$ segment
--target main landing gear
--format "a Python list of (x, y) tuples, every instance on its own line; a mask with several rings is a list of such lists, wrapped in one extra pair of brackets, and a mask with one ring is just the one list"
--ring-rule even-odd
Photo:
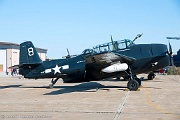
[(154, 72), (150, 72), (152, 73), (149, 73), (148, 78), (148, 80), (153, 80), (155, 77), (156, 76)]
[(55, 78), (54, 80), (54, 77), (51, 81), (51, 84), (49, 86), (50, 89), (52, 89), (54, 85), (55, 85), (59, 78)]
[(129, 67), (128, 71), (129, 73), (130, 79), (128, 83), (127, 84), (127, 88), (131, 91), (137, 91), (138, 89), (141, 85), (141, 80), (139, 78), (138, 79), (136, 75), (134, 76), (130, 67)]

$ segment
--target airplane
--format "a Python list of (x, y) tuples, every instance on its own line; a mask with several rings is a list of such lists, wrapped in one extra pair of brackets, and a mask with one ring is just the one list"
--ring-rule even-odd
[(180, 40), (180, 37), (166, 37), (167, 39), (171, 39)]
[(32, 42), (31, 41), (27, 41), (20, 44), (20, 51), (19, 66), (18, 64), (19, 70), (19, 74), (23, 75), (25, 79), (26, 78), (32, 79), (47, 78), (52, 78), (51, 83), (49, 86), (51, 89), (55, 85), (59, 78), (62, 78), (64, 83), (70, 83), (85, 82), (102, 80), (102, 79), (122, 76), (124, 77), (128, 76), (129, 80), (127, 84), (127, 88), (132, 91), (137, 91), (141, 84), (141, 80), (137, 76), (138, 74), (145, 73), (149, 73), (160, 69), (165, 67), (169, 65), (170, 61), (169, 53), (167, 47), (167, 45), (163, 44), (134, 44), (134, 42), (128, 39), (123, 39), (125, 40), (113, 41), (103, 44), (98, 45), (90, 49), (85, 49), (80, 55), (58, 59), (46, 61), (42, 61), (39, 56)]

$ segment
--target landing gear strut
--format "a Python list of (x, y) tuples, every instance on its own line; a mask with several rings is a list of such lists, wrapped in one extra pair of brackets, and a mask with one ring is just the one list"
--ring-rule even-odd
[(50, 89), (52, 89), (54, 85), (55, 85), (59, 78), (55, 78), (55, 79), (54, 81), (54, 77), (51, 81), (51, 84), (49, 86)]
[(130, 65), (128, 70), (130, 78), (130, 79), (128, 83), (127, 82), (127, 87), (130, 91), (134, 91), (138, 90), (138, 89), (141, 84), (141, 80), (135, 76), (134, 76), (130, 67)]

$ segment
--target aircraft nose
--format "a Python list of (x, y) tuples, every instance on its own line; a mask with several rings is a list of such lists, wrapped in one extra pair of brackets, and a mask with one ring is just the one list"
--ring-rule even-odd
[(168, 51), (167, 45), (163, 44), (152, 44), (151, 46), (152, 52), (153, 57), (154, 56), (159, 55), (166, 55)]

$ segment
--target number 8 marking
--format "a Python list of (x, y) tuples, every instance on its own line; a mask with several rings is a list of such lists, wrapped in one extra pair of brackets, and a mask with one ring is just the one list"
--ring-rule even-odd
[(28, 49), (28, 54), (29, 56), (33, 56), (34, 54), (33, 48), (31, 47), (29, 48)]

